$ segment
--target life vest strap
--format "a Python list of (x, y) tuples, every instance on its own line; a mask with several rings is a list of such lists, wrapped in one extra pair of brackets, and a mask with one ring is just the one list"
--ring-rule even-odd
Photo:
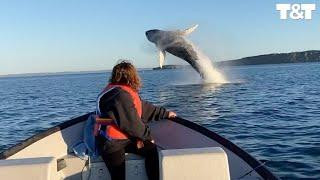
[(114, 124), (114, 121), (112, 119), (108, 118), (101, 118), (98, 116), (96, 116), (96, 123), (102, 125), (107, 125)]
[(108, 137), (112, 139), (128, 139), (128, 136), (120, 130), (116, 124), (115, 125), (114, 120), (105, 118), (101, 118), (97, 116), (96, 117), (96, 121), (94, 129), (94, 135), (97, 136), (101, 132), (105, 134)]

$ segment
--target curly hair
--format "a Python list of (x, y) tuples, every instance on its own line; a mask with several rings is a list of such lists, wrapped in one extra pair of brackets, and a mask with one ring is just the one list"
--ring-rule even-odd
[(141, 87), (142, 86), (140, 78), (136, 69), (133, 65), (133, 64), (126, 60), (121, 60), (121, 62), (114, 66), (113, 71), (112, 69), (112, 74), (109, 80), (110, 83), (117, 84), (125, 85), (129, 86), (136, 91), (140, 91), (139, 90)]

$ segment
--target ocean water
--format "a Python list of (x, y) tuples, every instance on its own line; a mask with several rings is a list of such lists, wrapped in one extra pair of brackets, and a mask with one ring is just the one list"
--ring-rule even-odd
[[(298, 179), (303, 178), (320, 179), (320, 63), (310, 63), (306, 64), (290, 64), (229, 67), (222, 69), (231, 83), (227, 84), (202, 84), (197, 74), (192, 69), (186, 70), (140, 71), (144, 86), (141, 92), (142, 98), (175, 111), (179, 116), (192, 121), (212, 130), (227, 138), (260, 160), (267, 160), (266, 166), (279, 177), (285, 179)], [(104, 86), (111, 73), (100, 73), (69, 75), (58, 75), (31, 77), (0, 78), (0, 151), (5, 149), (30, 136), (62, 122), (94, 110), (96, 96)]]

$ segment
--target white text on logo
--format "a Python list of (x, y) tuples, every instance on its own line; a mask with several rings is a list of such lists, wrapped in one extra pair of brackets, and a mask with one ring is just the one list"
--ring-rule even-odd
[(276, 10), (280, 11), (280, 19), (287, 19), (289, 14), (289, 18), (296, 20), (303, 19), (312, 19), (312, 11), (316, 10), (316, 5), (314, 4), (276, 4)]

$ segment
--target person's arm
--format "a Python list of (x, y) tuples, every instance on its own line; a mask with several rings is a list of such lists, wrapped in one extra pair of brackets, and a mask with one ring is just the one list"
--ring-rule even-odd
[(150, 103), (151, 102), (144, 101), (142, 100), (142, 118), (144, 122), (148, 122), (153, 120), (168, 119), (170, 111), (167, 111), (165, 108), (156, 106)]

